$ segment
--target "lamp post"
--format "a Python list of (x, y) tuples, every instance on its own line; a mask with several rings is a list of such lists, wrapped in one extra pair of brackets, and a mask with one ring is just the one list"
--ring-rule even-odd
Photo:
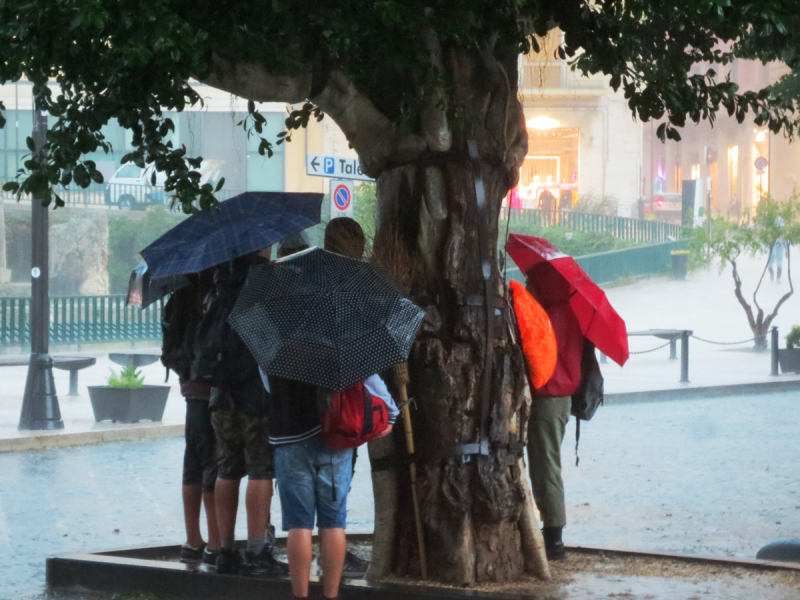
[[(48, 208), (42, 205), (42, 198), (34, 196), (31, 201), (32, 211), (32, 259), (31, 278), (32, 288), (30, 321), (31, 325), (31, 353), (22, 409), (18, 429), (23, 430), (48, 430), (63, 429), (64, 425), (62, 420), (52, 372), (53, 361), (49, 354), (49, 327), (50, 323), (49, 302), (49, 219)], [(36, 151), (40, 152), (46, 141), (47, 123), (47, 115), (36, 108), (34, 99), (33, 116), (33, 135)]]

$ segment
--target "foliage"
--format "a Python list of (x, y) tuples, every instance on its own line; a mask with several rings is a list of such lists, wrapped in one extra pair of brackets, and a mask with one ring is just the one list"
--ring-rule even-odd
[[(200, 183), (200, 157), (191, 157), (167, 140), (175, 125), (162, 112), (202, 105), (202, 99), (186, 82), (193, 77), (220, 87), (233, 86), (239, 66), (247, 72), (248, 117), (240, 124), (260, 139), (259, 152), (266, 154), (313, 118), (323, 118), (316, 100), (337, 73), (375, 108), (398, 131), (421, 132), (432, 107), (445, 113), (454, 130), (468, 130), (479, 117), (463, 110), (451, 70), (442, 67), (452, 52), (510, 54), (540, 49), (538, 40), (558, 23), (565, 41), (555, 52), (584, 74), (606, 73), (614, 90), (621, 89), (634, 116), (641, 120), (666, 119), (656, 131), (661, 139), (680, 139), (678, 129), (688, 121), (712, 120), (722, 110), (742, 121), (751, 112), (757, 125), (793, 134), (799, 121), (793, 107), (798, 88), (800, 13), (791, 2), (691, 0), (665, 5), (654, 0), (447, 0), (394, 0), (311, 3), (304, 0), (242, 1), (227, 5), (223, 12), (210, 0), (127, 3), (114, 0), (6, 0), (0, 22), (0, 84), (26, 78), (34, 83), (35, 104), (57, 118), (40, 153), (29, 137), (30, 156), (18, 180), (6, 184), (7, 191), (42, 193), (48, 202), (64, 203), (51, 191), (54, 185), (102, 183), (103, 177), (86, 154), (111, 148), (101, 129), (112, 117), (132, 133), (133, 151), (122, 159), (143, 166), (151, 162), (168, 175), (166, 187), (184, 201), (187, 212), (212, 206), (219, 187)], [(791, 71), (773, 88), (746, 92), (717, 70), (737, 58), (785, 62)], [(274, 141), (263, 138), (264, 119), (255, 100), (289, 101), (295, 106), (286, 119), (287, 131)], [(57, 80), (55, 91), (47, 86), (48, 80)]]
[(112, 371), (108, 379), (108, 385), (112, 388), (137, 389), (143, 387), (144, 377), (136, 368), (134, 365), (129, 365), (120, 370), (119, 374)]
[(129, 277), (132, 269), (140, 262), (139, 251), (182, 220), (186, 216), (172, 213), (161, 207), (154, 207), (147, 211), (143, 216), (139, 213), (128, 212), (120, 213), (110, 213), (109, 218), (109, 257), (108, 266), (110, 290), (112, 294), (126, 293)]
[(580, 195), (579, 194), (577, 203), (572, 207), (572, 211), (581, 213), (606, 215), (613, 216), (617, 216), (617, 202), (615, 198), (611, 196), (603, 194), (598, 194), (591, 191)]
[[(642, 244), (636, 241), (619, 239), (609, 233), (597, 232), (585, 232), (558, 227), (544, 227), (527, 224), (523, 222), (511, 223), (510, 233), (541, 237), (547, 240), (562, 252), (570, 256), (582, 256), (637, 246)], [(498, 247), (502, 249), (506, 242), (504, 234), (498, 243)], [(503, 225), (503, 235), (506, 229)]]
[(373, 182), (364, 182), (356, 185), (355, 192), (354, 218), (361, 226), (364, 231), (367, 240), (371, 242), (374, 238), (375, 230), (375, 223), (377, 203), (377, 185)]
[[(710, 265), (714, 260), (719, 260), (720, 271), (730, 265), (735, 286), (734, 290), (735, 296), (745, 312), (759, 348), (766, 345), (766, 333), (781, 307), (794, 292), (791, 271), (791, 258), (787, 262), (787, 276), (790, 288), (778, 301), (771, 311), (767, 312), (760, 306), (758, 296), (767, 271), (769, 260), (774, 251), (785, 251), (776, 245), (780, 239), (792, 245), (800, 244), (800, 196), (796, 191), (787, 201), (778, 201), (770, 197), (762, 198), (754, 215), (745, 215), (743, 222), (732, 222), (720, 217), (712, 219), (708, 227), (694, 228), (690, 248), (689, 268), (694, 269)], [(738, 268), (738, 259), (747, 256), (764, 256), (764, 266), (750, 303), (744, 296), (742, 282)]]
[(785, 339), (786, 339), (787, 348), (800, 348), (800, 326), (795, 324), (790, 331), (790, 333), (786, 335)]

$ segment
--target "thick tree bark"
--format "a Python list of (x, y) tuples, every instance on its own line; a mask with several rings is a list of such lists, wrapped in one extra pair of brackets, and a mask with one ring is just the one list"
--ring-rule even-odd
[[(443, 48), (431, 31), (422, 40), (450, 86), (433, 95), (420, 115), (419, 131), (406, 133), (396, 127), (339, 71), (333, 70), (321, 82), (302, 74), (296, 78), (274, 77), (252, 64), (231, 65), (225, 57), (214, 57), (219, 67), (206, 82), (249, 99), (293, 101), (307, 93), (315, 103), (338, 123), (362, 161), (362, 168), (379, 182), (375, 253), (429, 313), (409, 359), (417, 464), (430, 577), (461, 585), (484, 581), (514, 581), (528, 568), (543, 578), (549, 578), (540, 535), (529, 509), (520, 458), (530, 406), (525, 394), (524, 358), (511, 338), (513, 327), (497, 260), (498, 217), (503, 197), (516, 182), (528, 147), (523, 109), (517, 98), (517, 48), (485, 47), (482, 52)], [(377, 551), (371, 575), (380, 577), (392, 562), (397, 573), (420, 574), (412, 505), (398, 500), (410, 496), (407, 471), (399, 468), (394, 476), (375, 474)], [(398, 508), (393, 533), (385, 518), (394, 512)], [(463, 446), (481, 443), (479, 453)], [(369, 448), (374, 458), (386, 449)], [(484, 415), (484, 384), (488, 401)], [(452, 124), (448, 115), (460, 115)]]
[[(444, 62), (459, 84), (456, 96), (474, 119), (468, 132), (453, 135), (451, 151), (424, 153), (415, 161), (386, 169), (378, 175), (378, 213), (375, 246), (379, 260), (409, 282), (412, 296), (429, 313), (410, 357), (411, 394), (415, 399), (414, 423), (429, 572), (433, 578), (461, 585), (484, 581), (516, 580), (526, 569), (522, 531), (530, 541), (538, 532), (524, 508), (529, 499), (525, 490), (518, 452), (512, 444), (522, 444), (530, 406), (525, 396), (524, 360), (511, 338), (510, 314), (507, 306), (490, 311), (494, 324), (489, 373), (483, 368), (488, 344), (480, 228), (485, 227), (491, 303), (505, 296), (497, 259), (498, 216), (503, 197), (515, 182), (528, 144), (521, 107), (515, 96), (516, 55), (504, 65), (490, 56), (448, 55)], [(398, 517), (397, 572), (419, 575), (418, 558), (410, 503), (402, 503)], [(489, 410), (486, 428), (488, 454), (463, 453), (463, 445), (480, 442), (484, 376), (489, 378)], [(482, 179), (488, 208), (481, 214), (476, 196), (476, 180)], [(466, 150), (469, 140), (477, 145), (478, 158), (471, 158)], [(546, 576), (546, 561), (528, 565)], [(401, 489), (409, 483), (401, 473)]]

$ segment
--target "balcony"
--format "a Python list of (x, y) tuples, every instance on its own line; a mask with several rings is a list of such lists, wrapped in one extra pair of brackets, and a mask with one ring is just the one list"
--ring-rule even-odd
[(602, 95), (608, 88), (605, 77), (601, 75), (585, 77), (578, 72), (572, 71), (566, 62), (554, 60), (548, 61), (532, 60), (526, 57), (521, 57), (519, 65), (519, 92), (524, 96), (595, 96)]

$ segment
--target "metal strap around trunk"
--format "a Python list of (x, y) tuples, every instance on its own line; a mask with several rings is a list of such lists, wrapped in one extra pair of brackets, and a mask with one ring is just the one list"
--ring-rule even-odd
[(490, 262), (490, 254), (487, 225), (490, 217), (483, 178), (480, 169), (479, 154), (476, 140), (468, 140), (468, 149), (474, 172), (475, 198), (476, 203), (479, 247), (481, 263), (481, 272), (484, 282), (484, 304), (486, 315), (486, 332), (484, 364), (484, 369), (481, 393), (480, 416), (478, 444), (481, 451), (486, 447), (488, 452), (488, 420), (490, 408), (490, 402), (494, 338), (493, 297), (491, 286), (491, 278), (492, 266)]

